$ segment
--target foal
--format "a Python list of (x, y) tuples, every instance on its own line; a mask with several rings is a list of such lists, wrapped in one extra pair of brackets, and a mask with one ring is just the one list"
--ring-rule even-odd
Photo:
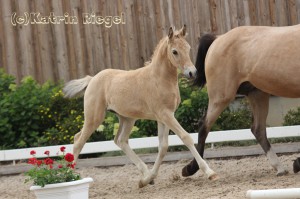
[[(181, 70), (188, 77), (194, 77), (196, 74), (196, 69), (189, 57), (190, 47), (185, 39), (186, 31), (186, 25), (180, 31), (176, 31), (171, 27), (168, 35), (161, 40), (155, 50), (151, 62), (144, 67), (135, 70), (127, 71), (111, 69), (103, 70), (93, 77), (89, 76), (82, 79), (74, 80), (66, 84), (64, 91), (66, 97), (72, 97), (84, 91), (84, 111), (85, 119), (83, 127), (81, 131), (75, 135), (73, 152), (76, 160), (85, 143), (97, 127), (103, 122), (106, 110), (110, 110), (116, 113), (119, 119), (119, 129), (115, 137), (114, 141), (125, 153), (141, 172), (143, 176), (139, 183), (139, 187), (143, 187), (153, 181), (157, 174), (160, 165), (167, 151), (168, 145), (168, 135), (170, 129), (179, 136), (185, 145), (189, 148), (196, 160), (201, 170), (207, 175), (209, 179), (216, 179), (217, 175), (200, 156), (197, 151), (189, 134), (185, 131), (174, 117), (174, 113), (180, 102), (177, 68)], [(129, 146), (128, 141), (132, 128), (137, 119), (145, 119), (156, 120), (158, 124), (159, 152), (153, 168), (149, 170), (145, 163), (141, 160)]]

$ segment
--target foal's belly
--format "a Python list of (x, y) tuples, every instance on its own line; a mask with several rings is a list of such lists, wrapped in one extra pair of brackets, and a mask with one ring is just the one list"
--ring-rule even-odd
[(122, 106), (115, 105), (113, 104), (109, 104), (107, 108), (107, 109), (112, 111), (119, 115), (123, 116), (124, 117), (138, 119), (146, 119), (153, 120), (155, 119), (154, 115), (150, 112), (149, 111), (145, 111), (142, 109), (135, 107), (131, 107), (126, 105)]

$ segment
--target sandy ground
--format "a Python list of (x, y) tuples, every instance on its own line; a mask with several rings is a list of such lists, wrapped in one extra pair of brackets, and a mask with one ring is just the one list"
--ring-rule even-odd
[[(264, 189), (300, 187), (300, 173), (295, 175), (292, 171), (292, 160), (296, 158), (297, 154), (291, 155), (283, 155), (280, 158), (284, 165), (289, 170), (289, 174), (285, 176), (277, 177), (268, 162), (265, 156), (247, 157), (241, 159), (211, 160), (207, 161), (211, 168), (215, 170), (219, 175), (220, 179), (216, 181), (210, 181), (206, 179), (202, 172), (197, 172), (194, 176), (186, 178), (181, 177), (181, 169), (190, 160), (183, 160), (176, 162), (162, 164), (154, 185), (149, 185), (143, 188), (138, 188), (138, 181), (141, 176), (135, 166), (131, 164), (120, 167), (98, 168), (90, 168), (78, 169), (83, 177), (92, 177), (95, 181), (91, 184), (90, 191), (90, 199), (96, 199), (100, 198), (115, 199), (119, 198), (126, 199), (132, 198), (136, 199), (140, 198), (147, 199), (159, 198), (158, 199), (172, 198), (184, 199), (182, 198), (197, 199), (238, 199), (245, 198), (246, 191), (250, 189)], [(0, 199), (27, 199), (35, 198), (33, 194), (29, 190), (30, 184), (23, 184), (25, 177), (22, 175), (4, 176), (0, 177)], [(150, 163), (149, 167), (153, 167)]]

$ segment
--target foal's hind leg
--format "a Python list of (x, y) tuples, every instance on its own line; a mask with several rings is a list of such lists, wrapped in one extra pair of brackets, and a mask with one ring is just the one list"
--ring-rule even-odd
[(253, 123), (251, 129), (252, 132), (263, 149), (272, 166), (277, 172), (278, 176), (287, 174), (288, 172), (284, 168), (280, 162), (278, 157), (274, 151), (273, 151), (271, 146), (267, 138), (266, 133), (266, 119), (268, 114), (269, 102), (269, 94), (263, 92), (259, 90), (255, 90), (255, 91), (250, 92), (248, 96), (247, 96), (251, 106), (253, 113)]
[[(75, 135), (74, 140), (73, 155), (74, 153), (74, 162), (76, 162), (81, 151), (84, 145), (88, 139), (91, 135), (103, 121), (105, 117), (105, 112), (106, 112), (104, 103), (94, 103), (96, 102), (91, 103), (88, 98), (86, 101), (85, 99), (84, 112), (84, 116), (85, 118), (83, 127), (80, 132)], [(95, 104), (95, 106), (91, 106), (91, 104)]]
[[(136, 165), (143, 175), (145, 177), (149, 176), (150, 174), (147, 166), (136, 154), (130, 147), (128, 143), (128, 141), (132, 127), (133, 127), (136, 120), (131, 118), (126, 118), (122, 116), (117, 116), (119, 117), (120, 127), (114, 140), (115, 143), (119, 146), (132, 162)], [(138, 187), (142, 187), (146, 185), (140, 182)], [(149, 180), (148, 184), (150, 182)]]
[(158, 132), (159, 144), (159, 148), (158, 155), (149, 176), (146, 176), (140, 181), (141, 185), (145, 185), (144, 186), (152, 182), (153, 182), (154, 178), (157, 176), (159, 168), (165, 155), (166, 155), (168, 147), (168, 142), (169, 128), (165, 125), (159, 122), (157, 122), (158, 124)]

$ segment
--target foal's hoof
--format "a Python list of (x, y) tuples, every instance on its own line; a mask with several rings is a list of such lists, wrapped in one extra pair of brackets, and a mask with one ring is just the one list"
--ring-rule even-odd
[(143, 188), (143, 187), (147, 185), (145, 184), (141, 181), (139, 181), (139, 188)]
[(294, 173), (298, 173), (300, 170), (300, 158), (297, 158), (295, 161), (294, 159), (293, 168)]
[(208, 180), (215, 181), (219, 179), (219, 176), (215, 173), (211, 175), (207, 178), (210, 179)]
[(149, 184), (151, 185), (154, 185), (155, 184), (153, 179), (152, 182), (151, 180)]
[[(149, 184), (142, 181), (144, 180), (140, 180), (139, 183), (139, 188), (142, 188), (148, 185)], [(151, 185), (154, 185), (154, 180), (152, 180), (148, 183)]]
[(187, 177), (193, 175), (198, 171), (196, 170), (192, 170), (188, 164), (187, 166), (185, 166), (182, 170), (182, 175), (183, 177)]
[(278, 171), (276, 175), (277, 176), (283, 176), (288, 174), (289, 172), (286, 170), (281, 170), (283, 171)]

